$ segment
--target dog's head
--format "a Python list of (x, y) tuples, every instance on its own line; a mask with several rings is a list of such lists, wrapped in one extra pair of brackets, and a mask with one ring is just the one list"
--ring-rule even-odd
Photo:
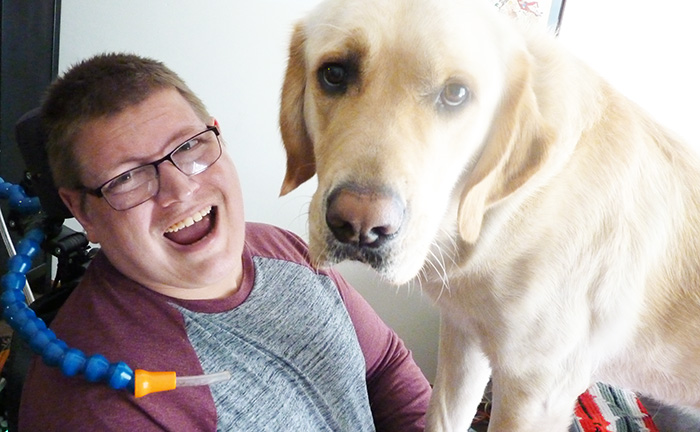
[(393, 283), (403, 283), (419, 273), (437, 237), (458, 233), (459, 242), (474, 243), (479, 239), (485, 212), (525, 184), (545, 158), (548, 135), (539, 115), (531, 84), (531, 60), (519, 35), (483, 0), (472, 2), (459, 0), (327, 0), (296, 27), (291, 44), (288, 66), (282, 91), (280, 125), (288, 160), (282, 194), (288, 193), (317, 173), (319, 185), (310, 205), (310, 252), (320, 267), (350, 258), (366, 262)]

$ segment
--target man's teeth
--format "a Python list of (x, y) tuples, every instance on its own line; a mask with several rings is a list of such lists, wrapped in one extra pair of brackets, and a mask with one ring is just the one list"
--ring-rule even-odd
[(174, 224), (167, 228), (166, 233), (171, 233), (176, 232), (182, 229), (190, 226), (195, 223), (200, 221), (211, 212), (212, 208), (210, 205), (208, 208), (204, 209), (185, 219), (181, 221)]

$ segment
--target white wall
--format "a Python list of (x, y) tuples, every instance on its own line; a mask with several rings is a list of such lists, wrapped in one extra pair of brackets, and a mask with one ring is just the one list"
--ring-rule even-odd
[(643, 107), (659, 121), (677, 133), (700, 152), (700, 129), (696, 128), (700, 111), (697, 107), (700, 100), (700, 60), (698, 45), (700, 38), (700, 3), (686, 0), (666, 0), (662, 2), (647, 0), (567, 0), (559, 37), (570, 49), (600, 73), (623, 93)]
[[(62, 0), (60, 70), (85, 57), (104, 51), (129, 51), (158, 58), (177, 71), (202, 98), (219, 121), (241, 176), (248, 219), (276, 224), (290, 229), (306, 237), (306, 211), (314, 186), (313, 181), (284, 198), (277, 198), (284, 171), (284, 158), (277, 125), (279, 94), (286, 58), (286, 49), (293, 22), (320, 0), (203, 0), (195, 2), (184, 0)], [(667, 125), (700, 147), (699, 133), (694, 124), (700, 92), (698, 81), (700, 74), (695, 45), (700, 38), (696, 22), (700, 6), (686, 0), (668, 0), (661, 2), (626, 0), (568, 0), (560, 36), (563, 42), (627, 94)], [(417, 289), (394, 288), (383, 285), (372, 272), (357, 264), (341, 265), (341, 270), (383, 317), (404, 339), (428, 377), (433, 380), (436, 360), (438, 319), (436, 311)]]

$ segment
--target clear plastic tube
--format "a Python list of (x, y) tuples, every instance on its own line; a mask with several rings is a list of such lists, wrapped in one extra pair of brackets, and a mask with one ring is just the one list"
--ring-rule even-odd
[(217, 373), (202, 375), (192, 376), (176, 377), (176, 387), (195, 386), (210, 385), (216, 383), (229, 380), (231, 377), (230, 371), (223, 371)]

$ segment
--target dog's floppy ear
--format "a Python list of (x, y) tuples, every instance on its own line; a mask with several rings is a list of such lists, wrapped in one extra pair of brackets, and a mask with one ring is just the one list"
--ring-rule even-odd
[(462, 193), (459, 209), (459, 227), (460, 235), (467, 243), (474, 243), (480, 234), (485, 212), (494, 204), (505, 198), (525, 183), (546, 161), (548, 149), (555, 139), (553, 132), (545, 123), (537, 104), (537, 100), (532, 87), (532, 65), (529, 56), (524, 55), (515, 61), (508, 85), (499, 108), (497, 109), (484, 149), (467, 181)]
[(282, 89), (280, 115), (279, 120), (282, 138), (287, 157), (287, 168), (280, 195), (285, 195), (312, 177), (315, 173), (315, 161), (312, 142), (309, 136), (304, 118), (304, 97), (306, 85), (306, 68), (304, 52), (305, 39), (304, 28), (298, 24), (293, 34), (290, 45), (288, 63)]

